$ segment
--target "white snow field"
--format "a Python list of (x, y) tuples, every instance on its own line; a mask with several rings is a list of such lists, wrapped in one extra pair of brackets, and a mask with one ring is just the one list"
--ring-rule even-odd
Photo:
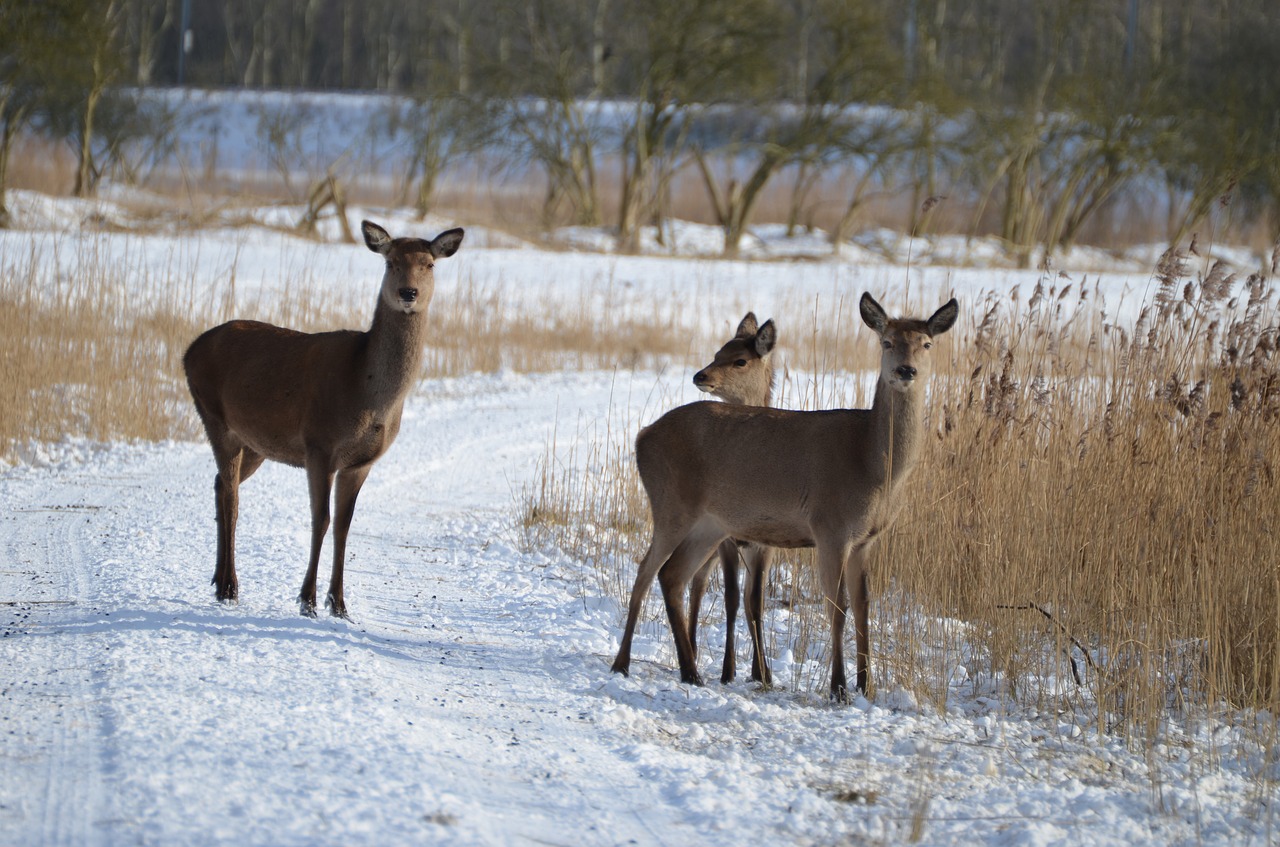
[[(605, 431), (592, 423), (617, 412), (636, 422), (655, 417), (666, 403), (695, 399), (685, 367), (635, 371), (617, 370), (524, 375), (507, 372), (424, 381), (408, 400), (400, 438), (369, 476), (353, 524), (345, 583), (352, 620), (301, 617), (297, 602), (309, 537), (305, 477), (299, 470), (269, 463), (242, 487), (238, 537), (239, 605), (219, 605), (212, 595), (214, 533), (212, 452), (192, 436), (162, 444), (64, 442), (30, 446), (26, 462), (0, 470), (0, 845), (729, 845), (733, 844), (1264, 845), (1280, 840), (1274, 750), (1249, 739), (1275, 716), (1223, 713), (1218, 720), (1170, 726), (1148, 747), (1106, 734), (1084, 716), (1042, 713), (978, 694), (959, 680), (945, 709), (933, 709), (891, 689), (835, 707), (817, 691), (680, 684), (664, 619), (641, 627), (631, 678), (610, 674), (624, 610), (599, 590), (586, 565), (558, 551), (521, 549), (517, 510), (555, 431), (562, 444)], [(461, 280), (504, 286), (504, 308), (519, 308), (520, 292), (612, 309), (660, 310), (689, 300), (712, 328), (731, 326), (748, 307), (765, 317), (797, 297), (870, 289), (902, 302), (903, 267), (806, 261), (759, 264), (563, 253), (505, 244), (476, 231), (451, 262), (441, 262), (437, 303), (455, 293)], [(99, 253), (207, 283), (218, 297), (233, 265), (245, 301), (288, 294), (271, 287), (283, 270), (306, 266), (314, 283), (372, 299), (381, 269), (362, 246), (314, 243), (251, 228), (142, 236), (74, 231), (66, 207), (33, 224), (34, 197), (15, 198), (19, 229), (0, 234), (0, 255), (58, 243), (45, 261), (74, 262), (76, 241), (91, 240)], [(912, 304), (1035, 283), (1035, 273), (913, 268)], [(1144, 274), (1103, 274), (1115, 297), (1146, 285)], [(702, 662), (718, 663), (722, 632), (709, 627)], [(391, 221), (391, 233), (432, 235), (443, 226), (411, 224)]]

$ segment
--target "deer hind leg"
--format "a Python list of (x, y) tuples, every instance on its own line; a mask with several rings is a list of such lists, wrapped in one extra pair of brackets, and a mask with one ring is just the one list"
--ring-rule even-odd
[(310, 617), (316, 617), (316, 588), (318, 572), (318, 564), (324, 536), (330, 524), (329, 497), (333, 485), (334, 473), (329, 466), (327, 458), (309, 454), (306, 463), (312, 523), (311, 544), (308, 567), (299, 596), (301, 614)]
[(354, 513), (357, 498), (372, 466), (367, 464), (342, 470), (337, 476), (335, 496), (335, 513), (333, 525), (333, 545), (334, 551), (333, 566), (326, 604), (334, 616), (347, 618), (343, 589), (343, 573), (347, 536)]
[(629, 668), (632, 639), (645, 598), (657, 574), (690, 529), (687, 525), (660, 525), (656, 519), (650, 546), (639, 566), (629, 602), (627, 619), (618, 653), (611, 668), (612, 672), (629, 675)]
[(846, 561), (849, 555), (849, 544), (820, 544), (818, 548), (819, 580), (824, 602), (828, 608), (830, 617), (831, 651), (831, 674), (830, 689), (831, 697), (839, 702), (848, 702), (848, 690), (845, 670), (843, 641), (848, 605), (844, 574)]
[(217, 532), (215, 571), (212, 582), (215, 586), (217, 600), (221, 602), (238, 602), (238, 579), (235, 566), (235, 541), (238, 518), (238, 492), (240, 483), (251, 475), (263, 461), (263, 457), (246, 447), (233, 443), (230, 438), (223, 438), (219, 449), (215, 448), (215, 458), (218, 468), (215, 478), (215, 509)]
[(682, 682), (701, 685), (703, 681), (697, 669), (696, 653), (691, 642), (685, 606), (685, 594), (691, 579), (705, 564), (710, 555), (725, 537), (723, 530), (711, 519), (704, 519), (688, 534), (659, 571), (658, 575), (675, 644)]
[(736, 653), (735, 630), (741, 599), (739, 579), (739, 551), (736, 542), (730, 538), (721, 542), (718, 548), (718, 555), (722, 566), (725, 609), (725, 641), (722, 665), (721, 684), (730, 684), (736, 676)]
[(748, 549), (745, 559), (747, 566), (747, 583), (746, 614), (752, 646), (752, 680), (761, 684), (764, 689), (772, 688), (771, 671), (764, 653), (763, 638), (763, 599), (772, 555), (771, 548), (753, 544)]

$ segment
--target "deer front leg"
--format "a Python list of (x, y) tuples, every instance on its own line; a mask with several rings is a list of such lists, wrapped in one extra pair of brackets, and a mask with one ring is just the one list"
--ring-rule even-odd
[(818, 554), (819, 580), (824, 602), (830, 614), (831, 652), (832, 657), (830, 691), (831, 697), (838, 702), (848, 703), (848, 693), (843, 652), (843, 636), (847, 612), (847, 596), (844, 583), (844, 567), (848, 554), (848, 545), (819, 543)]
[(316, 590), (319, 560), (324, 536), (328, 529), (330, 521), (329, 501), (334, 475), (325, 457), (309, 454), (306, 463), (312, 521), (312, 536), (308, 567), (299, 596), (301, 614), (310, 617), (316, 617)]
[(869, 600), (868, 581), (866, 569), (866, 545), (859, 545), (851, 555), (846, 570), (846, 583), (852, 596), (852, 608), (855, 625), (856, 657), (856, 689), (865, 695), (868, 689), (869, 675)]
[(354, 513), (357, 498), (372, 466), (368, 464), (345, 469), (338, 474), (335, 496), (335, 515), (333, 527), (333, 541), (334, 553), (332, 573), (326, 603), (334, 617), (348, 618), (343, 593), (343, 574), (347, 536)]

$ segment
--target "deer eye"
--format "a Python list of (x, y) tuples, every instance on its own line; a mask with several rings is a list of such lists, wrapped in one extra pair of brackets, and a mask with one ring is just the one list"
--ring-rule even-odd
[(747, 366), (747, 360), (743, 359), (739, 359), (734, 362), (734, 366), (739, 368)]
[(882, 340), (882, 347), (887, 350), (892, 348), (892, 342), (886, 339), (887, 340)]
[(927, 341), (923, 343), (924, 350), (925, 349), (931, 349), (932, 345), (932, 343), (928, 341)]

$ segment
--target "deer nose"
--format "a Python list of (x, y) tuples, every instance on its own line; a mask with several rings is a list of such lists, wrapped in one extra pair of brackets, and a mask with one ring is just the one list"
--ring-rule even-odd
[(693, 377), (693, 383), (696, 385), (701, 385), (706, 382), (708, 378), (704, 370), (699, 372), (695, 373)]
[(398, 293), (402, 301), (409, 302), (414, 302), (417, 298), (419, 289), (406, 287), (398, 289)]
[(900, 379), (908, 381), (914, 379), (917, 375), (917, 370), (915, 367), (908, 365), (901, 365), (896, 368), (895, 372)]

